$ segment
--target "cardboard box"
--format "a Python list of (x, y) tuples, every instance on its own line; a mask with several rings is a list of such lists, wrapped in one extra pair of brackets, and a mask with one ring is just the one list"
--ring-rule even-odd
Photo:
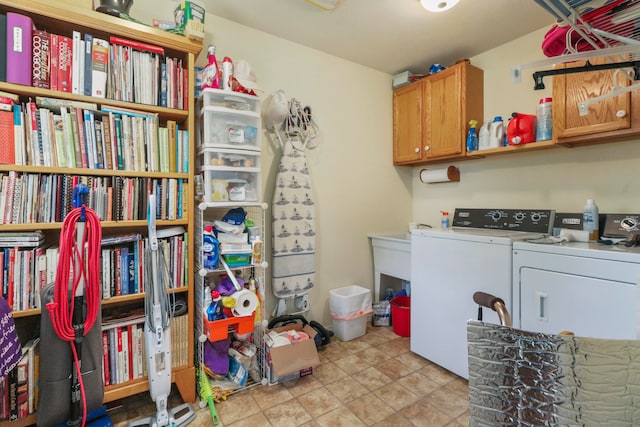
[(415, 76), (415, 74), (409, 71), (405, 71), (398, 74), (394, 75), (392, 84), (392, 88), (395, 89), (405, 85), (411, 83), (411, 78)]
[(192, 21), (196, 22), (200, 24), (204, 24), (205, 18), (205, 11), (204, 7), (200, 6), (189, 1), (182, 1), (174, 11), (174, 19), (176, 24), (176, 28), (182, 31), (184, 31), (187, 25), (188, 21)]
[[(301, 323), (296, 323), (273, 329), (265, 333), (265, 372), (270, 384), (275, 384), (297, 379), (307, 375), (312, 374), (314, 366), (318, 365), (320, 361), (317, 351), (314, 338), (317, 333), (311, 326), (307, 325), (303, 327)], [(269, 333), (273, 332), (278, 333), (285, 332), (289, 330), (302, 331), (309, 335), (309, 339), (273, 348), (269, 346)]]

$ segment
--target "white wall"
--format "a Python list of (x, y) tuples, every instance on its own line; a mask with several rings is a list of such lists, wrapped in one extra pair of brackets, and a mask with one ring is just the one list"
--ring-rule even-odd
[[(411, 168), (396, 168), (392, 166), (392, 99), (391, 76), (208, 14), (205, 19), (206, 39), (198, 64), (204, 65), (207, 44), (216, 44), (218, 60), (229, 55), (233, 60), (246, 59), (254, 69), (259, 84), (264, 90), (264, 100), (278, 89), (284, 89), (288, 96), (297, 98), (304, 105), (310, 105), (315, 119), (321, 131), (318, 147), (307, 154), (315, 194), (317, 223), (316, 284), (310, 295), (312, 311), (308, 318), (330, 325), (328, 296), (331, 289), (353, 284), (372, 288), (373, 276), (372, 256), (368, 235), (374, 233), (403, 231), (411, 220)], [(135, 0), (130, 14), (137, 19), (150, 24), (152, 18), (170, 19), (178, 1)], [(280, 151), (265, 132), (263, 142), (264, 200), (270, 203)], [(268, 292), (270, 307), (275, 299)], [(271, 240), (269, 228), (267, 246)]]
[[(558, 148), (528, 153), (507, 154), (488, 158), (453, 163), (460, 169), (460, 183), (420, 184), (414, 167), (413, 190), (413, 214), (416, 221), (439, 225), (440, 210), (452, 211), (457, 207), (494, 208), (530, 208), (553, 209), (566, 212), (581, 212), (586, 198), (594, 198), (601, 212), (640, 213), (640, 195), (635, 184), (637, 180), (636, 170), (640, 159), (640, 144), (635, 141), (575, 148)], [(551, 95), (551, 78), (544, 78), (546, 90), (534, 91), (531, 73), (548, 68), (524, 70), (521, 84), (512, 84), (509, 72), (511, 65), (544, 59), (540, 47), (546, 28), (545, 28), (472, 58), (471, 62), (484, 70), (485, 119), (498, 115), (507, 116), (514, 111), (534, 114), (539, 98)]]

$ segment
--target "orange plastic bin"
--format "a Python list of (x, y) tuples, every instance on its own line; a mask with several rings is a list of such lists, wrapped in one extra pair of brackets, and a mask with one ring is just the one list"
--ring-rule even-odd
[(391, 308), (391, 315), (393, 331), (398, 335), (404, 337), (410, 337), (410, 314), (411, 298), (408, 296), (396, 296), (390, 300)]

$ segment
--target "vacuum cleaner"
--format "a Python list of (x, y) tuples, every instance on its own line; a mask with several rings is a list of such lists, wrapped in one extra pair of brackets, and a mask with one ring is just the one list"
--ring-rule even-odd
[(74, 187), (73, 202), (74, 209), (65, 217), (60, 234), (59, 256), (55, 280), (44, 287), (41, 294), (42, 313), (40, 327), (40, 361), (39, 368), (40, 396), (37, 412), (37, 426), (46, 427), (59, 425), (70, 426), (113, 427), (102, 403), (104, 394), (102, 371), (102, 359), (101, 314), (100, 303), (101, 287), (99, 282), (101, 237), (101, 223), (95, 212), (84, 205), (83, 198), (89, 192), (87, 187), (81, 184)]
[(195, 410), (191, 404), (185, 403), (172, 409), (168, 409), (168, 399), (171, 389), (171, 341), (170, 322), (173, 315), (173, 308), (168, 291), (169, 274), (162, 251), (158, 244), (158, 238), (156, 228), (156, 203), (155, 194), (150, 193), (148, 197), (147, 219), (148, 223), (148, 246), (145, 253), (147, 260), (145, 264), (145, 317), (144, 334), (148, 377), (151, 398), (156, 404), (157, 411), (155, 415), (127, 423), (128, 427), (146, 426), (157, 427), (180, 427), (188, 425), (196, 416)]

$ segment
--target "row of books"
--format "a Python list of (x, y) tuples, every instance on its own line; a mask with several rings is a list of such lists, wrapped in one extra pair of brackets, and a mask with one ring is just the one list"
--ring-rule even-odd
[[(145, 283), (149, 280), (145, 266), (150, 262), (147, 258), (149, 247), (148, 239), (136, 233), (125, 236), (118, 236), (112, 246), (103, 245), (101, 261), (101, 271), (102, 299), (108, 299), (115, 296), (145, 293)], [(162, 230), (163, 235), (174, 233), (176, 234), (158, 239), (160, 253), (163, 257), (166, 268), (164, 280), (173, 288), (180, 288), (187, 285), (187, 243), (186, 234), (182, 226)]]
[[(144, 328), (144, 313), (137, 313), (121, 318), (116, 317), (104, 320), (102, 326), (103, 360), (103, 377), (105, 386), (118, 384), (145, 377), (147, 373), (146, 354)], [(171, 319), (171, 368), (188, 365), (188, 342), (186, 338), (189, 334), (188, 325), (188, 316), (182, 315)]]
[[(165, 126), (160, 126), (157, 115), (104, 106), (98, 110), (96, 104), (41, 97), (21, 103), (14, 101), (19, 98), (12, 94), (0, 95), (6, 99), (4, 103), (0, 101), (0, 137), (6, 143), (0, 155), (0, 164), (9, 164), (38, 166), (161, 172), (188, 173), (189, 131), (179, 129), (176, 121), (168, 120)], [(3, 106), (9, 106), (11, 111), (2, 111)]]
[[(18, 237), (5, 237), (5, 233), (0, 233), (0, 245), (14, 245), (10, 247), (0, 247), (0, 282), (2, 286), (2, 296), (13, 311), (41, 308), (41, 293), (45, 285), (55, 281), (60, 247), (44, 245), (29, 248), (29, 240), (22, 244), (15, 243)], [(115, 296), (141, 293), (145, 292), (145, 282), (148, 278), (145, 269), (146, 250), (148, 246), (148, 240), (137, 233), (132, 235), (110, 237), (103, 239), (102, 255), (99, 273), (102, 299), (107, 299)], [(167, 229), (160, 229), (158, 243), (167, 269), (164, 278), (170, 287), (177, 288), (186, 286), (188, 282), (187, 255), (187, 236), (183, 227), (174, 227)], [(3, 239), (9, 239), (4, 244)], [(14, 235), (20, 232), (10, 233)]]
[(17, 366), (12, 369), (7, 376), (0, 377), (0, 420), (6, 420), (15, 421), (25, 418), (37, 410), (38, 400), (39, 346), (39, 338), (35, 338), (27, 342), (22, 348), (22, 356)]
[(179, 109), (186, 109), (187, 101), (188, 74), (184, 68), (181, 59), (166, 56), (163, 47), (114, 36), (105, 41), (88, 33), (83, 34), (77, 31), (64, 35), (49, 33), (43, 29), (36, 29), (30, 16), (10, 12), (0, 15), (0, 43), (5, 47), (6, 57), (0, 58), (0, 80), (9, 82), (65, 92)]
[(51, 174), (22, 173), (14, 171), (0, 173), (0, 224), (21, 224), (62, 222), (66, 216), (73, 208), (73, 192), (78, 184), (84, 184), (90, 190), (84, 204), (95, 211), (101, 221), (126, 221), (147, 219), (147, 197), (150, 187), (156, 196), (156, 219), (165, 220), (173, 220), (185, 218), (186, 214), (188, 187), (186, 180), (179, 178), (103, 177)]

